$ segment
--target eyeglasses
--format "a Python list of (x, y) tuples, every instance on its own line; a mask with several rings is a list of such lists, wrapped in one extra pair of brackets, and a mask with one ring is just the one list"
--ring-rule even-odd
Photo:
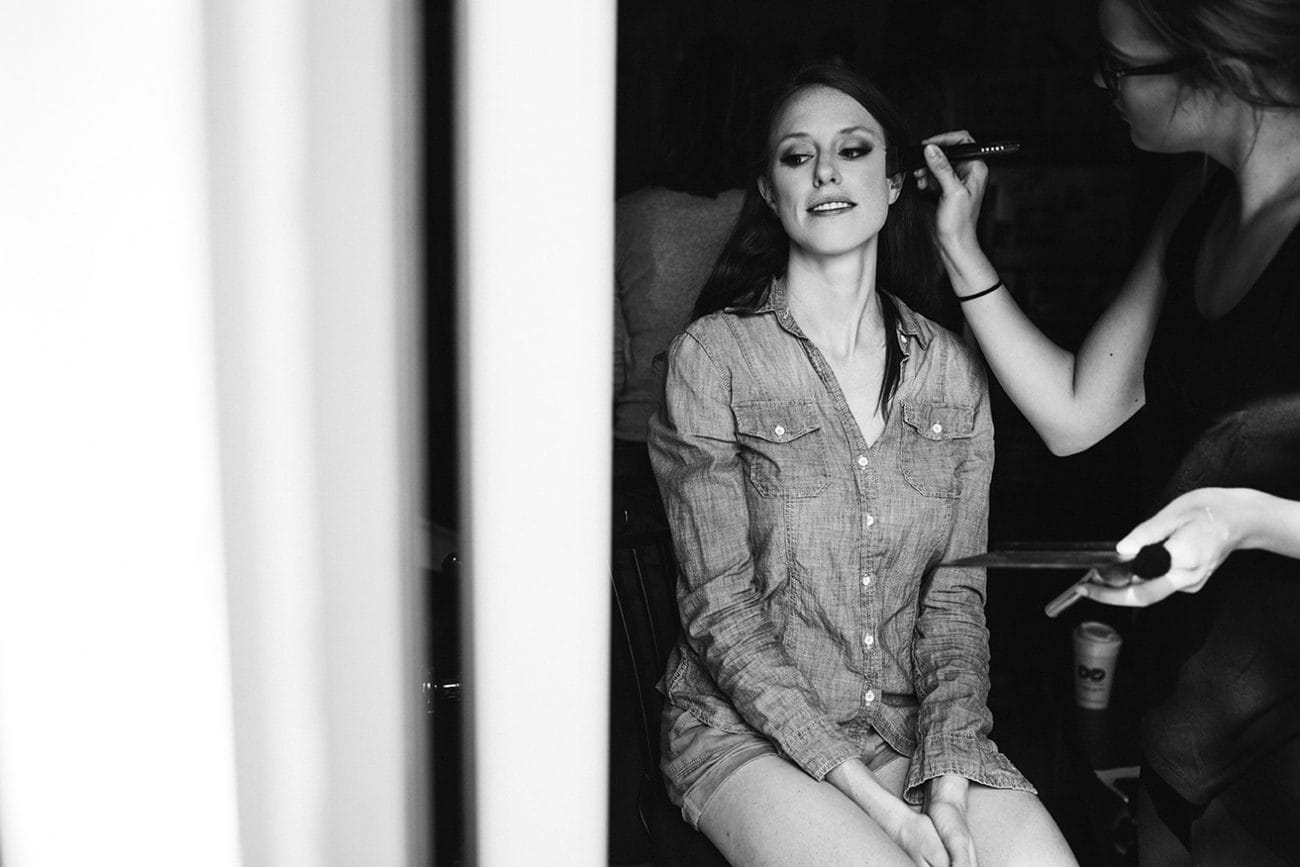
[(1129, 76), (1146, 76), (1170, 74), (1182, 71), (1194, 65), (1201, 59), (1197, 56), (1184, 56), (1154, 64), (1141, 66), (1125, 66), (1104, 49), (1098, 51), (1097, 70), (1105, 89), (1114, 97), (1118, 97), (1120, 80)]

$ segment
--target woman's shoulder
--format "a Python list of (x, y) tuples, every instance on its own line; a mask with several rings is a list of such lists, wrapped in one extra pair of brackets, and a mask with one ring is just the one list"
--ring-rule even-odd
[(690, 322), (671, 344), (669, 356), (680, 352), (680, 346), (687, 344), (701, 348), (719, 367), (730, 367), (755, 354), (772, 349), (779, 338), (780, 329), (770, 311), (755, 312), (726, 308), (702, 316)]
[(753, 317), (744, 317), (724, 309), (707, 314), (691, 321), (679, 336), (677, 340), (688, 339), (701, 345), (718, 347), (734, 345), (736, 341), (736, 329), (745, 327), (742, 321)]
[(962, 336), (932, 318), (911, 308), (906, 302), (894, 295), (890, 295), (898, 311), (900, 328), (907, 334), (913, 334), (921, 339), (922, 343), (927, 346), (935, 345), (945, 350), (959, 354), (964, 359), (973, 360), (977, 357)]
[(968, 388), (976, 395), (987, 393), (987, 381), (983, 359), (973, 345), (960, 335), (936, 321), (912, 309), (904, 302), (895, 298), (899, 316), (899, 326), (905, 336), (918, 339), (924, 351), (923, 366), (930, 371), (925, 377), (928, 382), (945, 390), (956, 388), (965, 393)]

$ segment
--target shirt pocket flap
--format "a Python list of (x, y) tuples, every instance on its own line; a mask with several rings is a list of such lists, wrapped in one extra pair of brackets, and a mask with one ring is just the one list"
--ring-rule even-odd
[(734, 405), (733, 409), (736, 419), (738, 433), (774, 443), (788, 443), (820, 428), (812, 404), (808, 402), (770, 401), (753, 401)]
[(904, 422), (918, 434), (927, 439), (936, 441), (972, 437), (974, 429), (974, 408), (970, 406), (924, 403), (905, 403), (903, 404)]

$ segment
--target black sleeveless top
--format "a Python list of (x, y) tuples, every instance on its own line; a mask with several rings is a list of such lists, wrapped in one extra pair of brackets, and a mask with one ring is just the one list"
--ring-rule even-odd
[(1244, 298), (1221, 318), (1207, 321), (1197, 308), (1193, 290), (1196, 259), (1210, 222), (1233, 186), (1231, 173), (1220, 170), (1207, 184), (1171, 238), (1164, 265), (1169, 287), (1145, 369), (1146, 403), (1137, 426), (1150, 495), (1155, 492), (1196, 439), (1214, 420), (1255, 400), (1300, 391), (1300, 229), (1294, 230)]
[[(1226, 314), (1213, 322), (1200, 315), (1193, 293), (1195, 261), (1211, 219), (1232, 188), (1233, 176), (1224, 170), (1211, 178), (1172, 236), (1164, 264), (1169, 288), (1146, 365), (1146, 404), (1134, 420), (1152, 512), (1185, 491), (1204, 486), (1252, 487), (1300, 500), (1300, 226), (1293, 231), (1244, 298)], [(1142, 723), (1145, 761), (1188, 801), (1203, 803), (1279, 745), (1300, 734), (1300, 562), (1255, 550), (1231, 554), (1198, 594), (1178, 593), (1140, 613), (1132, 645), (1144, 668), (1146, 708)]]

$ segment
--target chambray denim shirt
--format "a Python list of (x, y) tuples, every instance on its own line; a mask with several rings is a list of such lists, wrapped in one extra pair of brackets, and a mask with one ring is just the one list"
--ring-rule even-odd
[(799, 328), (787, 305), (783, 281), (777, 280), (766, 304), (755, 313), (718, 312), (695, 321), (669, 348), (664, 400), (649, 429), (650, 453), (669, 519), (681, 570), (677, 594), (684, 635), (671, 654), (661, 689), (673, 704), (723, 732), (759, 732), (816, 780), (861, 751), (860, 744), (873, 728), (898, 752), (913, 757), (904, 797), (921, 804), (921, 783), (949, 772), (992, 787), (1035, 790), (988, 738), (990, 726), (984, 569), (935, 569), (939, 562), (985, 551), (993, 433), (983, 368), (958, 338), (897, 302), (903, 371), (881, 436), (869, 447), (824, 356)]

